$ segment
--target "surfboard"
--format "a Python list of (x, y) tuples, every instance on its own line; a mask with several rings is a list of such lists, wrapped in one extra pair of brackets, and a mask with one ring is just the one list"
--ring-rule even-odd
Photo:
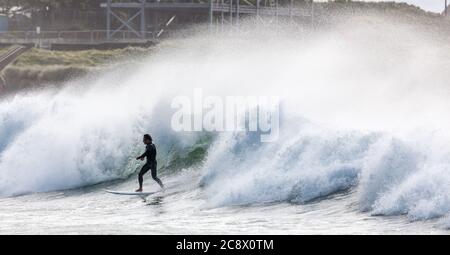
[(161, 192), (160, 191), (146, 192), (126, 192), (120, 191), (104, 190), (106, 192), (112, 194), (118, 195), (133, 196), (148, 196), (157, 193)]

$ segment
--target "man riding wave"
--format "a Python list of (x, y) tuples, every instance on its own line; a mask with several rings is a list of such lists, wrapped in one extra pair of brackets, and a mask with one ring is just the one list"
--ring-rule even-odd
[(153, 179), (159, 184), (163, 190), (164, 186), (162, 182), (157, 176), (157, 165), (156, 156), (157, 154), (156, 147), (153, 143), (152, 137), (148, 134), (145, 134), (143, 138), (143, 143), (146, 144), (146, 151), (140, 156), (135, 159), (139, 160), (143, 160), (142, 161), (146, 158), (147, 160), (146, 164), (142, 167), (139, 173), (138, 177), (139, 185), (139, 189), (136, 190), (136, 192), (142, 192), (143, 190), (143, 175), (147, 173), (150, 169), (151, 170), (151, 174)]

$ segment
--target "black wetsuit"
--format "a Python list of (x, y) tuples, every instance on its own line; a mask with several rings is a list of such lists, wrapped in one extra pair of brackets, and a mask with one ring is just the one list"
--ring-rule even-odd
[(143, 175), (149, 171), (150, 170), (151, 170), (151, 174), (153, 179), (163, 188), (164, 187), (162, 182), (157, 176), (157, 166), (156, 155), (157, 153), (155, 145), (153, 143), (146, 145), (146, 151), (141, 156), (142, 158), (145, 157), (147, 158), (147, 161), (140, 171), (138, 177), (140, 187), (142, 187), (143, 181)]

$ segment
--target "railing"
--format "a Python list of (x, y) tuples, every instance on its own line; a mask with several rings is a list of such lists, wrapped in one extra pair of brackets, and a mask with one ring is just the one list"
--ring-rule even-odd
[(41, 31), (39, 34), (35, 31), (22, 31), (4, 32), (0, 32), (0, 43), (38, 43), (42, 42), (55, 43), (82, 44), (92, 44), (108, 42), (139, 42), (152, 39), (154, 34), (151, 32), (146, 32), (143, 36), (139, 35), (132, 31), (126, 30), (115, 31), (113, 35), (109, 36), (107, 30), (91, 30), (89, 31)]
[(269, 15), (292, 16), (300, 16), (307, 17), (311, 15), (310, 11), (303, 8), (299, 8), (295, 7), (292, 8), (279, 6), (280, 7), (266, 6), (262, 6), (258, 8), (254, 6), (246, 5), (240, 5), (238, 9), (234, 6), (227, 3), (214, 2), (212, 7), (214, 12), (225, 12), (223, 13), (231, 12), (243, 14), (250, 14)]
[(29, 49), (28, 47), (17, 45), (15, 45), (8, 49), (8, 51), (7, 51), (1, 55), (0, 56), (0, 72), (9, 64), (15, 60), (16, 58)]

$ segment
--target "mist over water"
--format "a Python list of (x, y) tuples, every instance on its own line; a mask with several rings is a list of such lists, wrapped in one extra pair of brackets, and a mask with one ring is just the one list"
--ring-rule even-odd
[(225, 96), (256, 96), (275, 95), (281, 98), (280, 138), (274, 143), (261, 143), (252, 134), (227, 132), (218, 134), (200, 171), (202, 188), (206, 191), (206, 203), (209, 207), (280, 202), (303, 204), (341, 192), (353, 192), (359, 209), (377, 215), (407, 215), (412, 221), (441, 217), (441, 226), (449, 225), (450, 199), (450, 125), (449, 74), (448, 47), (439, 40), (410, 26), (374, 20), (367, 22), (356, 17), (349, 22), (337, 24), (333, 30), (296, 33), (289, 29), (273, 31), (243, 27), (241, 31), (229, 31), (223, 35), (200, 32), (188, 38), (169, 40), (161, 44), (158, 51), (144, 63), (95, 78), (72, 82), (62, 89), (24, 92), (0, 101), (0, 196), (6, 196), (75, 188), (128, 177), (138, 167), (132, 159), (139, 151), (141, 133), (152, 133), (158, 145), (164, 148), (169, 141), (186, 145), (195, 143), (192, 134), (174, 133), (170, 127), (170, 101), (177, 95), (191, 96), (195, 88), (201, 88), (206, 95)]

